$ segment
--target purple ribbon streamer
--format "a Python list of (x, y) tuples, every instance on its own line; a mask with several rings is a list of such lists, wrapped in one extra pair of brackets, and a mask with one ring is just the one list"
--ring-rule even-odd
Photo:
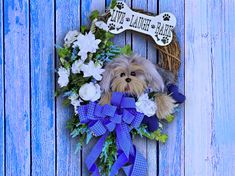
[(110, 176), (115, 176), (122, 167), (127, 176), (131, 176), (142, 175), (146, 175), (147, 169), (147, 163), (143, 156), (138, 152), (132, 142), (130, 134), (130, 130), (134, 128), (138, 128), (144, 118), (144, 114), (140, 113), (136, 111), (135, 102), (135, 98), (125, 97), (123, 93), (119, 92), (113, 92), (111, 100), (111, 105), (107, 105), (101, 106), (99, 104), (92, 102), (86, 105), (80, 106), (78, 109), (79, 118), (81, 123), (88, 124), (89, 129), (97, 136), (101, 136), (97, 143), (92, 149), (86, 160), (86, 164), (88, 169), (92, 174), (94, 176), (100, 176), (100, 174), (96, 162), (101, 152), (106, 139), (110, 132), (115, 132), (117, 137), (116, 141), (117, 145), (118, 153), (118, 157), (111, 169)]

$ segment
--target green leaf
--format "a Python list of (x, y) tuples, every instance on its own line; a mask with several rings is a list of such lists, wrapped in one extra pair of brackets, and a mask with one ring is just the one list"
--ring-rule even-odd
[(117, 1), (118, 0), (112, 0), (110, 5), (110, 9), (114, 9), (115, 5), (116, 7)]
[(90, 20), (92, 21), (98, 17), (99, 16), (99, 12), (100, 11), (96, 10), (92, 12), (90, 16)]
[(168, 137), (166, 134), (161, 133), (161, 130), (159, 129), (151, 133), (147, 130), (147, 126), (145, 125), (140, 126), (138, 129), (136, 129), (131, 131), (133, 136), (137, 135), (137, 134), (141, 136), (144, 136), (149, 139), (152, 140), (161, 141), (159, 142), (165, 143), (167, 141)]
[(70, 49), (65, 47), (66, 48), (60, 48), (62, 47), (58, 48), (57, 47), (57, 52), (59, 57), (61, 58), (70, 57), (71, 56), (71, 52)]
[(71, 103), (72, 102), (68, 99), (64, 99), (63, 102), (63, 106), (69, 106)]
[(166, 142), (168, 139), (168, 135), (166, 134), (162, 134), (155, 139), (163, 143), (167, 143)]
[(74, 116), (67, 121), (67, 123), (66, 128), (70, 130), (72, 132), (76, 127), (79, 123), (78, 117), (74, 115)]
[(107, 41), (113, 38), (114, 38), (114, 34), (110, 33), (111, 32), (106, 32), (105, 34), (105, 38)]
[(70, 86), (74, 88), (77, 88), (79, 90), (80, 87), (84, 84), (88, 82), (89, 82), (90, 78), (86, 78), (82, 76), (84, 75), (80, 74), (71, 74), (70, 77)]
[(109, 175), (110, 170), (115, 161), (116, 161), (117, 157), (117, 153), (116, 138), (114, 134), (112, 132), (107, 138), (103, 146), (102, 151), (99, 158), (100, 158), (100, 160), (98, 164), (99, 166), (100, 172), (101, 170), (102, 175)]
[(81, 129), (77, 128), (73, 130), (70, 135), (73, 137), (71, 138), (74, 138), (80, 135), (81, 133)]
[(70, 64), (65, 58), (70, 58), (68, 57), (60, 57), (60, 61), (62, 66), (67, 69), (69, 69), (71, 67)]
[(93, 136), (91, 131), (89, 129), (86, 136), (86, 144), (88, 144), (92, 138)]
[(88, 31), (88, 28), (85, 26), (81, 26), (81, 33), (84, 34), (86, 34), (84, 33)]
[(133, 53), (130, 45), (126, 45), (125, 47), (121, 48), (121, 53), (125, 55), (132, 55), (132, 53)]
[(54, 96), (57, 97), (61, 94), (60, 90), (59, 89), (55, 91)]
[(171, 123), (174, 119), (174, 115), (171, 114), (167, 116), (166, 119), (168, 123)]
[(167, 141), (168, 137), (168, 135), (166, 134), (162, 134), (160, 130), (158, 130), (154, 132), (150, 135), (154, 138), (154, 139), (163, 143), (165, 143)]

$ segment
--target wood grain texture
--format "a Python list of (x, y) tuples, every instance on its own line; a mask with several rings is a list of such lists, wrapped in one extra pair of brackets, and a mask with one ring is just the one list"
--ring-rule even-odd
[(56, 152), (55, 129), (55, 104), (54, 93), (55, 85), (54, 70), (55, 70), (54, 57), (54, 2), (45, 0), (30, 0), (30, 15), (31, 29), (30, 33), (31, 37), (31, 95), (32, 104), (31, 102), (32, 116), (32, 175), (43, 175), (46, 173), (49, 175), (54, 175), (56, 172)]
[(81, 0), (81, 19), (82, 25), (89, 26), (90, 26), (91, 21), (90, 20), (89, 16), (90, 16), (92, 11), (97, 10), (101, 13), (101, 14), (105, 12), (105, 0), (98, 0), (100, 1), (94, 0)]
[[(138, 34), (132, 34), (132, 47), (134, 52), (139, 55), (146, 59), (147, 54), (146, 47), (147, 42), (145, 38), (142, 36)], [(147, 160), (147, 142), (146, 138), (142, 138), (138, 136), (137, 135), (133, 141), (133, 142), (136, 146), (137, 150), (139, 150), (143, 155)], [(147, 0), (132, 0), (132, 7), (138, 9), (142, 9), (146, 11), (147, 11)]]
[[(158, 157), (157, 153), (158, 155), (157, 147), (158, 143), (154, 140), (147, 140), (146, 148), (147, 152), (146, 157), (147, 157), (148, 167), (148, 176), (156, 176), (158, 172), (158, 162), (157, 164)], [(157, 51), (155, 47), (155, 42), (150, 38), (147, 42), (147, 57), (145, 57), (153, 63), (156, 63), (157, 61)], [(157, 14), (158, 10), (158, 4), (156, 0), (148, 0), (147, 7), (147, 11), (152, 13)]]
[[(212, 175), (212, 164), (210, 156), (211, 156), (211, 138), (213, 113), (212, 74), (211, 41), (211, 29), (210, 31), (211, 16), (209, 2), (202, 1), (198, 2), (187, 2), (185, 11), (187, 24), (185, 24), (186, 36), (186, 41), (185, 45), (186, 53), (186, 58), (185, 62), (186, 68), (185, 73), (186, 77), (185, 84), (185, 89), (187, 97), (187, 102), (185, 112), (186, 117), (191, 117), (185, 119), (185, 175)], [(205, 17), (193, 23), (189, 22), (190, 17), (196, 16), (198, 15)], [(199, 92), (201, 96), (194, 96), (191, 92)], [(188, 11), (190, 7), (190, 12)]]
[(11, 0), (7, 1), (4, 1), (4, 27), (5, 49), (5, 85), (6, 89), (5, 96), (5, 100), (6, 140), (6, 160), (5, 164), (6, 170), (6, 175), (23, 175), (27, 176), (30, 175), (30, 81), (29, 58), (29, 4), (27, 0)]
[(4, 49), (3, 30), (3, 1), (0, 1), (0, 175), (4, 175), (5, 169), (5, 131), (5, 127), (4, 123), (5, 119), (4, 106), (4, 69), (4, 52), (3, 54)]
[[(211, 21), (211, 8), (209, 4), (213, 1), (192, 1), (186, 2), (185, 13), (186, 22), (185, 27), (186, 40), (185, 47), (186, 56), (185, 63), (185, 89), (187, 98), (187, 102), (185, 108), (185, 116), (189, 118), (185, 118), (185, 175), (212, 175), (212, 170), (213, 170), (211, 157), (213, 152), (211, 143), (213, 126), (213, 92), (212, 82), (213, 80), (212, 60), (211, 45), (212, 40)], [(200, 20), (190, 22), (190, 19), (196, 16), (200, 16)], [(201, 96), (195, 96), (192, 92), (198, 93)]]
[[(89, 27), (91, 22), (89, 18), (90, 15), (92, 11), (97, 10), (101, 13), (103, 13), (105, 10), (105, 0), (98, 0), (100, 1), (94, 0), (81, 0), (81, 24)], [(90, 152), (93, 146), (96, 144), (97, 140), (98, 139), (94, 139), (90, 141), (89, 145), (87, 145), (83, 148), (82, 153), (82, 175), (89, 175), (89, 173), (85, 164), (86, 157)]]
[(212, 73), (213, 103), (213, 123), (211, 135), (211, 143), (213, 150), (212, 154), (211, 159), (213, 170), (212, 175), (218, 176), (221, 175), (229, 176), (230, 175), (234, 175), (235, 163), (235, 132), (234, 128), (235, 124), (235, 96), (234, 92), (235, 88), (235, 84), (234, 79), (235, 71), (234, 67), (235, 63), (234, 57), (235, 53), (234, 47), (235, 41), (235, 24), (234, 20), (235, 10), (235, 2), (230, 0), (225, 2), (221, 1), (217, 3), (213, 1), (211, 5), (218, 13), (210, 12), (212, 13), (211, 18), (220, 19), (217, 21), (211, 21), (212, 38), (212, 43), (213, 50), (211, 51), (212, 57), (213, 75)]
[[(75, 154), (77, 139), (73, 139), (71, 138), (69, 130), (66, 129), (66, 124), (67, 120), (71, 118), (74, 107), (67, 108), (62, 105), (63, 98), (58, 96), (56, 103), (56, 111), (57, 133), (56, 132), (57, 140), (57, 176), (81, 176), (81, 155), (79, 151), (77, 154)], [(67, 1), (61, 0), (56, 0), (56, 44), (63, 45), (63, 41), (64, 37), (68, 31), (73, 30), (79, 30), (80, 26), (80, 0), (71, 0)], [(57, 60), (57, 66), (58, 64), (58, 58)]]
[[(160, 144), (159, 149), (159, 176), (180, 176), (184, 175), (184, 105), (181, 105), (178, 111), (175, 115), (175, 119), (172, 124), (167, 125), (165, 132), (168, 134), (169, 138), (166, 144)], [(159, 13), (164, 12), (169, 12), (173, 13), (176, 17), (177, 21), (176, 32), (178, 40), (180, 45), (181, 53), (181, 65), (179, 73), (178, 83), (180, 92), (184, 93), (184, 60), (185, 56), (184, 51), (184, 16), (184, 0), (175, 1), (169, 0), (159, 0)]]
[[(235, 62), (233, 58), (234, 52), (233, 46), (235, 42), (234, 38), (235, 34), (235, 24), (233, 18), (235, 5), (234, 1), (211, 1), (192, 1), (186, 2), (185, 14), (186, 20), (186, 24), (185, 28), (186, 32), (186, 63), (186, 70), (185, 86), (188, 99), (185, 110), (186, 116), (185, 125), (185, 175), (223, 175), (227, 176), (234, 175), (235, 161), (234, 159), (235, 147), (234, 139), (235, 135), (234, 129), (235, 121), (234, 115), (235, 105), (234, 91), (235, 85), (233, 80), (234, 72), (233, 66)], [(189, 20), (200, 14), (200, 20), (193, 21)], [(197, 97), (191, 92), (199, 92)]]
[(210, 3), (211, 11), (211, 18), (217, 19), (219, 20), (211, 20), (211, 25), (210, 29), (212, 33), (211, 36), (211, 45), (212, 49), (211, 51), (212, 73), (213, 109), (213, 116), (211, 130), (211, 146), (213, 151), (211, 153), (210, 159), (212, 163), (212, 175), (218, 176), (222, 175), (227, 176), (234, 175), (235, 165), (235, 132), (234, 128), (235, 124), (235, 96), (234, 92), (235, 88), (235, 83), (234, 79), (235, 71), (234, 67), (235, 63), (234, 56), (235, 56), (235, 52), (234, 48), (235, 44), (235, 23), (234, 19), (235, 13), (235, 1), (231, 0), (226, 1), (213, 1)]

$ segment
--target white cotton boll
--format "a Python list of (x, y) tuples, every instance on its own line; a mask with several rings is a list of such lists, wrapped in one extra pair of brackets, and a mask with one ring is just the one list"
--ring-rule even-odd
[(58, 79), (58, 83), (60, 87), (64, 87), (68, 85), (69, 81), (70, 70), (65, 69), (64, 67), (60, 67), (58, 71), (59, 78)]
[(63, 44), (67, 47), (70, 47), (72, 43), (76, 41), (79, 34), (80, 33), (76, 30), (72, 31), (69, 31), (66, 35), (64, 39), (64, 43), (66, 44)]
[(155, 102), (153, 100), (149, 99), (148, 94), (142, 94), (138, 99), (138, 101), (136, 103), (136, 108), (137, 112), (143, 113), (144, 114), (149, 117), (153, 116), (156, 112), (157, 111), (157, 107)]
[(88, 101), (95, 101), (99, 99), (101, 95), (101, 93), (100, 86), (97, 84), (95, 84), (91, 82), (92, 83), (87, 83), (82, 86), (79, 91), (79, 95), (83, 100)]

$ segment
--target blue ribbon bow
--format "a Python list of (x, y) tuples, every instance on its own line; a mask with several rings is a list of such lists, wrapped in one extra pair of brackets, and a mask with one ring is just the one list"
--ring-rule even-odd
[(96, 103), (92, 102), (86, 105), (80, 106), (78, 109), (79, 118), (81, 123), (88, 124), (89, 129), (93, 132), (95, 136), (101, 136), (97, 143), (92, 149), (86, 160), (86, 164), (88, 169), (92, 174), (94, 176), (100, 176), (100, 174), (96, 162), (101, 152), (106, 139), (110, 132), (116, 132), (116, 141), (118, 152), (118, 157), (116, 161), (113, 165), (110, 172), (110, 176), (115, 176), (122, 167), (125, 173), (129, 176), (146, 175), (147, 169), (147, 163), (145, 159), (136, 149), (132, 142), (130, 134), (131, 129), (139, 127), (145, 115), (136, 111), (135, 98), (125, 97), (123, 93), (117, 92), (113, 92), (111, 100), (111, 105), (105, 104), (107, 105), (101, 106)]

